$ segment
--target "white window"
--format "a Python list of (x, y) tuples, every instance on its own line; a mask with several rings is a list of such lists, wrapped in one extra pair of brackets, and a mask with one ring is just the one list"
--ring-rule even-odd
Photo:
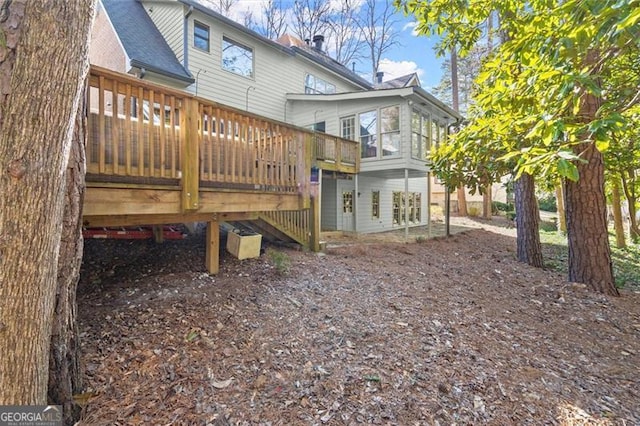
[(377, 143), (377, 111), (373, 110), (359, 114), (359, 123), (361, 151), (361, 158), (374, 158), (378, 156)]
[(202, 50), (209, 52), (210, 46), (209, 27), (199, 22), (194, 21), (194, 27), (193, 42), (195, 47)]
[(348, 140), (356, 140), (355, 125), (355, 116), (340, 118), (341, 137)]
[(305, 94), (332, 94), (336, 93), (336, 87), (335, 85), (315, 76), (312, 74), (306, 74), (305, 81)]
[(429, 117), (414, 110), (412, 113), (412, 157), (417, 159), (424, 160), (427, 158), (430, 148), (430, 128)]
[(381, 109), (381, 125), (382, 155), (385, 156), (390, 156), (400, 154), (400, 106), (392, 106)]
[(223, 37), (222, 50), (222, 68), (226, 70), (245, 77), (253, 77), (253, 51), (251, 48), (234, 41), (226, 37)]

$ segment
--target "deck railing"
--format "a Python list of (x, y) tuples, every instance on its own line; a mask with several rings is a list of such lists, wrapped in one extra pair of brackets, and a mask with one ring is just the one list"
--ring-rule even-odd
[(349, 140), (322, 133), (314, 133), (314, 155), (321, 168), (332, 170), (357, 173), (359, 169), (360, 159), (359, 143), (356, 141)]
[(148, 83), (142, 80), (93, 66), (90, 73), (88, 100), (89, 109), (88, 120), (89, 134), (87, 146), (87, 180), (181, 186), (186, 209), (197, 209), (197, 194), (200, 189), (215, 188), (284, 193), (299, 193), (308, 198), (312, 153), (312, 134), (304, 130), (191, 96), (183, 92)]

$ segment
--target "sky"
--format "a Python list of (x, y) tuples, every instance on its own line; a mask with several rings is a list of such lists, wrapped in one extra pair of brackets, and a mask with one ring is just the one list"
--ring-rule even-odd
[[(394, 27), (399, 43), (384, 54), (380, 64), (380, 70), (384, 72), (383, 80), (388, 80), (415, 72), (417, 73), (423, 88), (429, 90), (439, 83), (442, 75), (441, 64), (444, 58), (436, 58), (435, 52), (433, 48), (436, 42), (436, 38), (429, 38), (415, 34), (415, 19), (411, 16), (406, 17), (399, 11), (394, 18), (395, 23)], [(261, 4), (263, 0), (238, 0), (234, 6), (235, 12), (240, 13), (249, 9), (256, 18), (261, 12)], [(355, 70), (365, 78), (370, 79), (370, 64), (366, 62), (361, 62), (356, 64)], [(281, 0), (286, 7), (292, 6), (293, 0)], [(204, 0), (203, 3), (212, 2), (217, 0)], [(236, 15), (234, 19), (241, 21), (240, 17)], [(333, 2), (338, 2), (341, 0), (329, 0)], [(388, 0), (376, 0), (382, 2)]]

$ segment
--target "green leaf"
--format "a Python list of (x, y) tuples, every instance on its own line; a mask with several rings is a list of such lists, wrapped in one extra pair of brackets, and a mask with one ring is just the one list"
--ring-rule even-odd
[(559, 175), (568, 179), (575, 182), (579, 179), (579, 175), (578, 170), (575, 164), (563, 158), (560, 158), (557, 163), (557, 168)]

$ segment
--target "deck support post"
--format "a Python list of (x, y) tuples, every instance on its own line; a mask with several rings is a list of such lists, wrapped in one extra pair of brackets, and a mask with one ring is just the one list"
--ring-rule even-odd
[(320, 201), (318, 195), (311, 196), (311, 232), (310, 249), (314, 252), (320, 252)]
[(187, 98), (183, 100), (183, 107), (180, 112), (180, 116), (182, 151), (182, 162), (181, 166), (182, 176), (182, 212), (188, 212), (198, 210), (200, 206), (199, 203), (199, 114), (198, 101)]
[(219, 272), (220, 235), (218, 220), (214, 221), (207, 222), (206, 239), (206, 266), (208, 273), (214, 275)]

